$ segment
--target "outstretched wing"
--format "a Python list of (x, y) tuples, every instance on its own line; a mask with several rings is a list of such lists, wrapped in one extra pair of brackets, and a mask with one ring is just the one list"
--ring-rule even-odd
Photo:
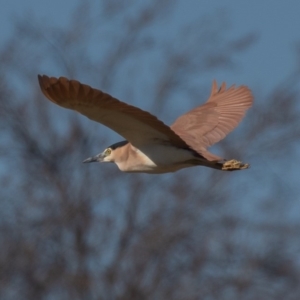
[(166, 125), (151, 114), (136, 107), (126, 104), (99, 90), (90, 87), (75, 80), (69, 80), (63, 77), (57, 78), (39, 75), (38, 77), (40, 86), (43, 94), (51, 101), (63, 107), (74, 110), (97, 122), (101, 123), (110, 128), (122, 136), (135, 146), (162, 141), (166, 143), (170, 143), (179, 147), (188, 148), (187, 144)]
[(206, 103), (193, 109), (187, 113), (181, 116), (175, 121), (171, 127), (172, 130), (178, 135), (193, 149), (208, 159), (211, 160), (217, 157), (209, 153), (206, 148), (216, 143), (222, 139), (236, 127), (245, 115), (247, 109), (250, 108), (253, 102), (253, 97), (249, 88), (245, 86), (241, 86), (237, 87), (233, 86), (228, 89), (227, 90), (224, 82), (218, 90), (216, 81), (214, 81), (212, 87), (211, 95)]

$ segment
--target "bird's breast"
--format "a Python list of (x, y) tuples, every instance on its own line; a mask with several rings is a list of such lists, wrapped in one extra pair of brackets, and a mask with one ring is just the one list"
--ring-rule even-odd
[(166, 145), (151, 145), (149, 146), (140, 147), (138, 148), (132, 147), (131, 155), (130, 155), (125, 163), (118, 164), (119, 170), (126, 172), (134, 172), (157, 173), (164, 173), (173, 172), (183, 168), (192, 166), (186, 162), (196, 158), (193, 152), (189, 150)]

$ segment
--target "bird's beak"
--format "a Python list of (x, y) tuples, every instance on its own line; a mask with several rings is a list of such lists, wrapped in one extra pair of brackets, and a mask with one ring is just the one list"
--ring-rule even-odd
[(84, 160), (83, 163), (98, 162), (102, 162), (104, 158), (105, 157), (103, 153), (101, 153), (95, 156), (91, 157), (90, 157)]

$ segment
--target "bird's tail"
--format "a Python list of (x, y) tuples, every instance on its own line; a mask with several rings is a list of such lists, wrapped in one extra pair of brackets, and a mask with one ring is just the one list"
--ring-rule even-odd
[(246, 169), (250, 167), (250, 165), (246, 163), (243, 163), (234, 159), (230, 160), (212, 161), (206, 160), (200, 159), (202, 160), (193, 160), (192, 164), (195, 165), (200, 165), (216, 169), (224, 171), (233, 171)]

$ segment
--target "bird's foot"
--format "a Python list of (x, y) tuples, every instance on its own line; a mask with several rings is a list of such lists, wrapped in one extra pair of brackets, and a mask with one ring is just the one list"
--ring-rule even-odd
[(250, 165), (249, 164), (245, 164), (239, 161), (233, 159), (228, 161), (227, 160), (224, 164), (223, 162), (222, 170), (227, 171), (231, 171), (245, 169), (249, 168)]

